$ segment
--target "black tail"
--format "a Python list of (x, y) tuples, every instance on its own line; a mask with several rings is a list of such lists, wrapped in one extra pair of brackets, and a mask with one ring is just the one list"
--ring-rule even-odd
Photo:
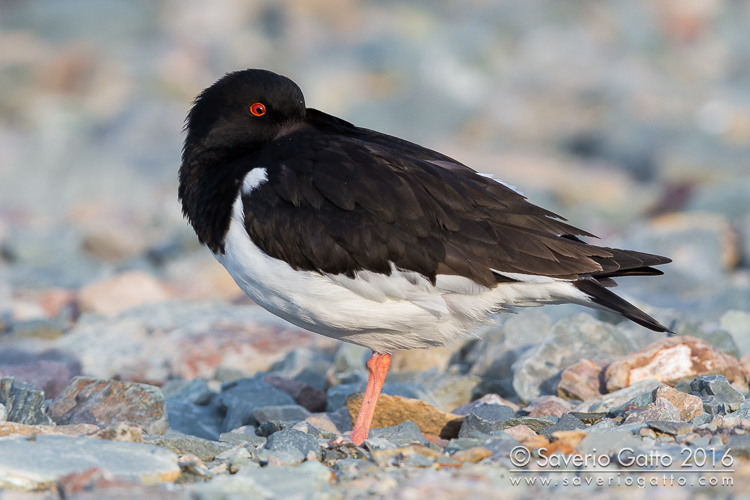
[[(607, 289), (594, 278), (588, 277), (583, 277), (573, 283), (577, 288), (589, 296), (594, 303), (620, 315), (640, 325), (657, 332), (669, 332), (671, 331), (650, 316), (612, 292)], [(621, 274), (613, 273), (606, 274), (619, 276), (636, 274), (634, 273), (628, 273), (628, 270), (624, 270)], [(651, 269), (656, 272), (642, 273), (645, 274), (662, 274), (658, 270)], [(651, 268), (638, 268), (642, 270)]]

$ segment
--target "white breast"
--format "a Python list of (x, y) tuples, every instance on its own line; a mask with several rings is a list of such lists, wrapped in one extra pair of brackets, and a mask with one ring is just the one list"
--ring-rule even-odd
[[(391, 276), (361, 270), (352, 279), (344, 275), (328, 275), (310, 271), (296, 271), (284, 261), (268, 256), (253, 243), (245, 229), (242, 199), (240, 195), (234, 203), (232, 218), (225, 243), (225, 254), (214, 254), (245, 293), (262, 307), (296, 325), (317, 333), (364, 346), (378, 352), (391, 352), (397, 349), (423, 348), (448, 344), (469, 334), (494, 312), (511, 311), (514, 306), (527, 306), (567, 302), (589, 303), (587, 297), (567, 281), (539, 282), (539, 277), (530, 277), (529, 282), (503, 283), (490, 290), (464, 277), (439, 275), (435, 285), (418, 273), (400, 270), (393, 266)], [(253, 169), (243, 182), (243, 192), (248, 195), (267, 179), (266, 169)]]

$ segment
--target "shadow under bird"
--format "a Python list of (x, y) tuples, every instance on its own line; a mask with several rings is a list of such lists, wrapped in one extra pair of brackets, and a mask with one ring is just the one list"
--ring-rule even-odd
[(594, 236), (565, 222), (564, 218), (528, 202), (521, 193), (438, 152), (392, 136), (365, 129), (305, 105), (301, 89), (290, 79), (266, 70), (249, 69), (228, 74), (198, 95), (186, 119), (186, 136), (179, 175), (179, 195), (184, 213), (202, 242), (225, 267), (243, 291), (260, 306), (304, 329), (372, 349), (365, 397), (350, 438), (359, 446), (367, 437), (375, 408), (394, 350), (444, 346), (464, 337), (495, 313), (544, 304), (574, 303), (614, 312), (656, 332), (668, 331), (659, 322), (608, 290), (615, 277), (663, 274), (652, 266), (668, 263), (670, 258), (589, 244), (578, 238)]

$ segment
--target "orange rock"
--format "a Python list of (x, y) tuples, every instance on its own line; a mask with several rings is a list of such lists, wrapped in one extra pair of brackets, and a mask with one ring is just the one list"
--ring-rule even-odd
[(603, 373), (606, 363), (596, 360), (582, 359), (563, 371), (557, 389), (558, 396), (564, 399), (571, 400), (586, 401), (602, 394), (602, 383)]
[(553, 432), (551, 436), (553, 439), (553, 445), (556, 442), (563, 442), (572, 447), (576, 447), (588, 434), (588, 433), (582, 430), (562, 430)]
[[(380, 428), (398, 425), (408, 420), (413, 421), (420, 428), (420, 432), (437, 435), (444, 439), (456, 438), (465, 417), (445, 412), (425, 402), (419, 400), (397, 396), (381, 394), (378, 401), (370, 428)], [(349, 395), (346, 405), (354, 422), (361, 406), (363, 398), (363, 393)]]
[(93, 283), (80, 290), (79, 297), (79, 306), (83, 312), (92, 312), (109, 316), (116, 315), (131, 308), (149, 303), (164, 301), (170, 298), (169, 292), (157, 279), (147, 273), (140, 271), (130, 271), (118, 275), (110, 279)]
[(479, 446), (475, 446), (470, 448), (456, 452), (451, 457), (463, 463), (476, 463), (480, 461), (485, 458), (492, 456), (492, 452), (486, 448)]
[(523, 424), (521, 424), (505, 429), (504, 432), (510, 435), (518, 441), (521, 441), (528, 438), (534, 438), (538, 435), (530, 428)]
[(46, 435), (58, 435), (74, 437), (95, 435), (100, 429), (97, 425), (89, 424), (61, 425), (54, 426), (50, 425), (28, 425), (12, 422), (0, 422), (0, 437), (19, 436)]
[(677, 390), (668, 385), (662, 385), (655, 390), (654, 395), (654, 400), (660, 397), (665, 399), (674, 405), (680, 412), (680, 420), (687, 421), (703, 413), (703, 402), (700, 397), (685, 393)]
[(683, 380), (693, 378), (700, 375), (724, 375), (731, 384), (743, 393), (748, 391), (748, 374), (736, 359), (720, 351), (705, 341), (689, 336), (668, 337), (652, 343), (640, 350), (620, 358), (609, 365), (605, 373), (606, 387), (609, 392), (621, 389), (641, 380), (654, 379), (671, 385)]
[(550, 443), (544, 436), (540, 435), (535, 435), (535, 436), (522, 439), (520, 442), (522, 445), (529, 449), (535, 449), (544, 447), (548, 447)]
[(555, 453), (560, 453), (564, 455), (570, 455), (579, 453), (574, 446), (564, 441), (555, 441), (550, 444), (546, 447), (546, 451), (543, 455), (548, 457)]

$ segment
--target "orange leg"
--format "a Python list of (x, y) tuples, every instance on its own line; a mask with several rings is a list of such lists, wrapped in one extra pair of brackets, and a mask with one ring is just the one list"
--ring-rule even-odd
[(391, 363), (391, 355), (374, 352), (367, 364), (368, 370), (368, 381), (362, 405), (358, 414), (351, 436), (351, 440), (357, 445), (361, 445), (368, 436), (376, 405)]

